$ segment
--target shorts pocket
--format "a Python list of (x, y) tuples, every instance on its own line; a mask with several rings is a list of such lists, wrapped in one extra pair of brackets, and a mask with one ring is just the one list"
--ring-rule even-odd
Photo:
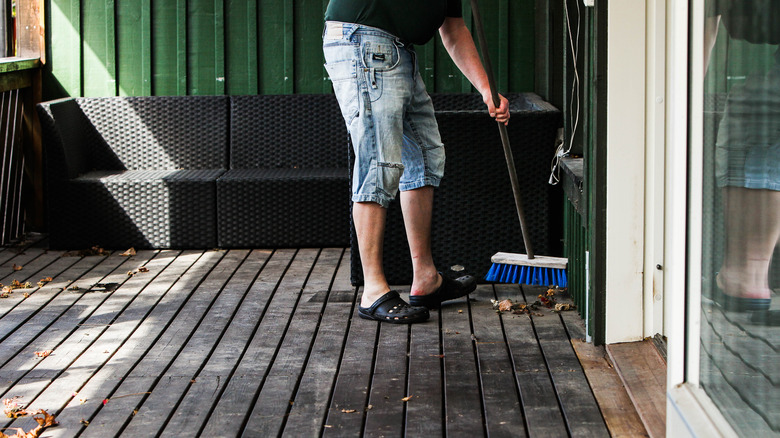
[(398, 66), (400, 61), (399, 49), (393, 41), (389, 40), (384, 40), (380, 42), (368, 40), (370, 41), (364, 41), (361, 47), (362, 68), (365, 79), (366, 88), (371, 102), (375, 102), (382, 96), (383, 86), (383, 75), (388, 74)]
[(329, 75), (346, 124), (349, 126), (354, 118), (359, 114), (357, 75), (357, 63), (353, 60), (346, 60), (323, 65)]
[(379, 72), (393, 70), (399, 63), (399, 50), (394, 42), (387, 40), (386, 42), (366, 41), (362, 44), (362, 51), (363, 66), (368, 69), (373, 69)]
[(347, 80), (356, 78), (357, 73), (356, 62), (353, 60), (346, 60), (330, 63), (326, 63), (324, 66), (326, 69), (332, 82)]

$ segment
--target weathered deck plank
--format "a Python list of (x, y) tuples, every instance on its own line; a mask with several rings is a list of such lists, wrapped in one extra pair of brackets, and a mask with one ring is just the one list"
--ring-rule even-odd
[(316, 258), (316, 254), (310, 250), (302, 250), (298, 253), (290, 250), (282, 250), (276, 252), (269, 264), (270, 270), (267, 276), (262, 274), (257, 280), (273, 294), (271, 301), (233, 376), (211, 414), (202, 432), (205, 436), (239, 435), (248, 421), (250, 413), (278, 353), (308, 274)]
[(351, 322), (343, 352), (341, 362), (328, 409), (323, 435), (327, 437), (352, 436), (358, 436), (362, 434), (365, 412), (368, 406), (368, 396), (374, 362), (374, 352), (379, 326), (374, 322), (360, 318), (357, 313), (357, 308), (359, 304), (359, 294), (353, 307)]
[(440, 317), (438, 311), (431, 311), (431, 320), (424, 324), (416, 324), (411, 327), (408, 387), (408, 392), (415, 395), (413, 401), (407, 404), (405, 435), (409, 437), (423, 437), (428, 438), (444, 435), (443, 358), (440, 335)]
[[(597, 400), (603, 417), (612, 437), (645, 437), (649, 436), (614, 366), (609, 359), (604, 345), (598, 346), (585, 342), (585, 330), (579, 315), (575, 312), (561, 312), (561, 314), (573, 347), (584, 370), (593, 393)], [(571, 303), (570, 298), (565, 301)]]
[(480, 285), (471, 296), (477, 299), (470, 302), (469, 310), (474, 333), (481, 380), (487, 435), (494, 437), (525, 437), (526, 433), (520, 397), (505, 339), (504, 331), (499, 317), (492, 308), (491, 300), (495, 297), (492, 285)]
[(240, 352), (244, 349), (252, 335), (270, 297), (268, 291), (256, 286), (255, 279), (271, 256), (271, 250), (254, 250), (244, 262), (239, 272), (243, 282), (248, 289), (244, 298), (226, 331), (205, 366), (193, 378), (194, 382), (190, 385), (162, 433), (163, 436), (197, 436), (205, 423), (211, 410), (231, 376), (241, 356)]
[[(90, 330), (91, 339), (97, 339), (98, 330), (106, 327), (111, 320), (105, 317), (111, 314), (109, 307), (122, 307), (123, 301), (118, 297), (114, 297), (106, 306), (102, 305), (113, 294), (114, 286), (111, 291), (87, 289), (68, 292), (60, 295), (67, 301), (62, 303), (53, 300), (25, 324), (0, 343), (0, 350), (15, 356), (0, 367), (0, 395), (7, 391), (11, 385), (43, 361), (35, 355), (36, 351), (55, 351), (60, 363), (67, 357), (79, 348), (85, 349), (84, 336), (73, 336), (78, 340), (70, 345), (63, 341), (68, 338), (77, 330)], [(144, 263), (155, 254), (150, 251), (131, 261), (125, 257), (114, 257), (99, 265), (79, 282), (94, 284), (98, 281), (115, 284), (117, 289), (130, 278), (127, 274), (125, 262), (134, 263)], [(56, 365), (54, 360), (46, 360), (46, 366), (50, 373)], [(63, 310), (64, 305), (73, 300), (72, 305)], [(101, 308), (100, 314), (93, 317), (97, 308)], [(127, 286), (122, 293), (126, 292), (131, 286)]]
[[(343, 254), (336, 265), (337, 270), (333, 282), (333, 286), (327, 296), (327, 303), (311, 353), (287, 418), (282, 435), (287, 437), (318, 436), (324, 425), (331, 395), (340, 362), (348, 328), (350, 316), (355, 299), (355, 289), (348, 285), (349, 277), (348, 263), (343, 262), (349, 257)], [(319, 290), (308, 299), (314, 301), (319, 300)], [(309, 289), (312, 284), (310, 281), (305, 289)], [(347, 286), (347, 290), (339, 289)]]
[(414, 403), (415, 394), (407, 394), (407, 357), (409, 325), (373, 323), (379, 325), (379, 335), (369, 397), (368, 406), (365, 413), (364, 436), (373, 437), (400, 435), (404, 423), (405, 403)]
[[(566, 324), (578, 330), (576, 315), (562, 317), (543, 308), (542, 316), (493, 311), (490, 298), (524, 299), (518, 285), (480, 285), (477, 291), (434, 312), (429, 322), (410, 326), (382, 324), (357, 317), (358, 290), (349, 283), (349, 251), (341, 248), (209, 251), (142, 251), (133, 257), (63, 257), (30, 248), (25, 260), (10, 256), (5, 262), (24, 261), (28, 278), (57, 270), (56, 279), (10, 309), (0, 319), (9, 330), (0, 341), (0, 355), (10, 358), (0, 365), (0, 397), (22, 396), (31, 409), (43, 408), (56, 415), (61, 426), (45, 430), (45, 437), (161, 436), (403, 436), (431, 438), (437, 436), (605, 436), (609, 435), (574, 351)], [(30, 430), (35, 423), (29, 417), (0, 423)], [(55, 352), (45, 359), (36, 359), (31, 352), (46, 348)], [(126, 271), (145, 265), (150, 272), (129, 276)], [(84, 288), (80, 293), (60, 289), (72, 283)], [(87, 288), (97, 283), (114, 283), (109, 289)], [(527, 289), (530, 301), (538, 291)]]
[[(572, 436), (585, 437), (603, 437), (609, 434), (592, 391), (582, 391), (582, 388), (589, 388), (588, 383), (581, 366), (574, 352), (564, 326), (558, 314), (545, 308), (539, 316), (532, 314), (531, 318), (540, 344), (569, 430)], [(546, 287), (532, 287), (524, 286), (523, 291), (528, 302), (547, 291)]]
[(484, 426), (482, 392), (480, 385), (478, 373), (478, 366), (475, 355), (474, 337), (470, 326), (467, 297), (445, 303), (440, 310), (442, 322), (442, 339), (444, 359), (444, 380), (446, 432), (447, 436), (458, 436), (469, 437), (484, 436), (486, 431)]
[[(567, 429), (545, 361), (543, 353), (541, 349), (529, 315), (525, 314), (516, 315), (505, 311), (501, 316), (514, 365), (515, 377), (520, 390), (524, 415), (529, 436), (567, 436)], [(514, 302), (524, 303), (525, 299), (518, 285), (495, 285), (498, 300), (510, 299)]]
[(317, 260), (302, 292), (283, 342), (280, 348), (280, 352), (270, 369), (264, 384), (256, 400), (243, 432), (247, 436), (279, 436), (285, 425), (288, 413), (294, 403), (296, 390), (309, 359), (310, 352), (315, 340), (326, 300), (318, 299), (322, 292), (326, 292), (331, 280), (335, 274), (340, 255), (327, 251)]
[[(10, 263), (8, 268), (11, 272), (0, 280), (2, 284), (9, 286), (15, 279), (21, 283), (30, 282), (33, 287), (28, 289), (15, 289), (5, 298), (0, 300), (0, 318), (5, 318), (11, 310), (14, 310), (41, 288), (36, 285), (38, 281), (47, 277), (55, 278), (80, 260), (75, 257), (61, 257), (63, 253), (42, 253), (29, 263), (20, 271), (14, 271), (11, 267), (14, 263)], [(27, 308), (35, 309), (47, 301), (41, 299), (54, 297), (51, 293), (44, 293), (28, 304)], [(58, 287), (65, 287), (69, 282), (60, 280)], [(53, 285), (49, 282), (49, 292)], [(7, 333), (0, 330), (0, 334)], [(13, 314), (17, 315), (18, 311)]]
[[(148, 264), (150, 271), (157, 268), (162, 269), (158, 276), (134, 277), (132, 285), (127, 283), (111, 296), (118, 299), (118, 303), (106, 302), (81, 329), (85, 330), (104, 329), (95, 342), (67, 369), (67, 379), (58, 379), (46, 389), (41, 400), (35, 400), (38, 407), (56, 412), (60, 426), (47, 431), (47, 436), (71, 436), (83, 428), (82, 420), (90, 421), (98, 410), (103, 407), (102, 401), (110, 397), (114, 389), (120, 385), (127, 372), (133, 367), (145, 350), (155, 342), (155, 331), (165, 327), (157, 327), (157, 317), (176, 310), (165, 308), (175, 303), (177, 296), (190, 295), (193, 285), (182, 285), (193, 277), (187, 270), (196, 260), (208, 262), (210, 253), (201, 258), (199, 253), (192, 252), (174, 259), (174, 254), (161, 254), (152, 261), (156, 264)], [(80, 330), (73, 333), (66, 342), (78, 343), (89, 336), (89, 332)], [(59, 409), (48, 403), (56, 402), (65, 406)], [(171, 287), (175, 282), (180, 287)], [(149, 282), (154, 277), (154, 283)]]
[(236, 269), (232, 271), (213, 302), (188, 341), (165, 372), (154, 386), (151, 393), (123, 432), (129, 436), (145, 434), (158, 434), (165, 426), (189, 388), (198, 385), (197, 379), (199, 372), (207, 361), (238, 311), (257, 272), (255, 264), (247, 264), (246, 260), (250, 253), (245, 250), (233, 250), (226, 257), (227, 263), (236, 263)]
[(160, 337), (134, 368), (110, 397), (109, 402), (102, 408), (86, 430), (83, 436), (112, 436), (123, 432), (128, 423), (143, 416), (138, 416), (146, 400), (162, 377), (174, 362), (179, 354), (185, 348), (204, 316), (218, 298), (221, 289), (246, 256), (245, 252), (229, 251), (206, 278), (193, 292), (181, 310), (167, 326)]

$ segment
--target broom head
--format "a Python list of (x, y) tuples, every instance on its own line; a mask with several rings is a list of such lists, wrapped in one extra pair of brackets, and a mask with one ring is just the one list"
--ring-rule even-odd
[(555, 257), (537, 256), (530, 260), (526, 254), (521, 254), (498, 252), (491, 259), (493, 264), (484, 279), (489, 282), (526, 284), (530, 285), (567, 287), (567, 281), (566, 272), (568, 259)]

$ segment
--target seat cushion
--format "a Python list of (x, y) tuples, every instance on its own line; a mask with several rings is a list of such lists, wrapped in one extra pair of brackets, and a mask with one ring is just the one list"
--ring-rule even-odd
[(298, 168), (275, 168), (271, 169), (243, 169), (229, 170), (217, 180), (218, 218), (218, 238), (220, 247), (253, 247), (258, 248), (345, 246), (349, 245), (349, 171), (345, 168), (306, 169)]
[(225, 171), (221, 169), (193, 170), (94, 171), (69, 181), (58, 191), (63, 199), (53, 204), (50, 219), (52, 223), (52, 246), (57, 247), (77, 248), (98, 245), (108, 248), (123, 248), (132, 246), (139, 248), (208, 248), (216, 245), (216, 217), (214, 211), (216, 200), (215, 180)]

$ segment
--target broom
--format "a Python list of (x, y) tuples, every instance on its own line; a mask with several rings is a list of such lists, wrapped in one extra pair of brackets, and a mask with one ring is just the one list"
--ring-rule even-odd
[[(528, 234), (520, 194), (519, 185), (506, 127), (503, 123), (497, 122), (513, 191), (516, 209), (527, 254), (518, 254), (499, 252), (494, 255), (491, 260), (493, 264), (485, 278), (486, 282), (513, 283), (546, 286), (555, 285), (559, 287), (567, 287), (566, 271), (567, 265), (567, 258), (561, 258), (535, 255)], [(477, 0), (470, 0), (473, 15), (482, 56), (483, 65), (488, 79), (494, 105), (497, 109), (501, 105), (494, 79), (485, 37), (477, 4)]]

